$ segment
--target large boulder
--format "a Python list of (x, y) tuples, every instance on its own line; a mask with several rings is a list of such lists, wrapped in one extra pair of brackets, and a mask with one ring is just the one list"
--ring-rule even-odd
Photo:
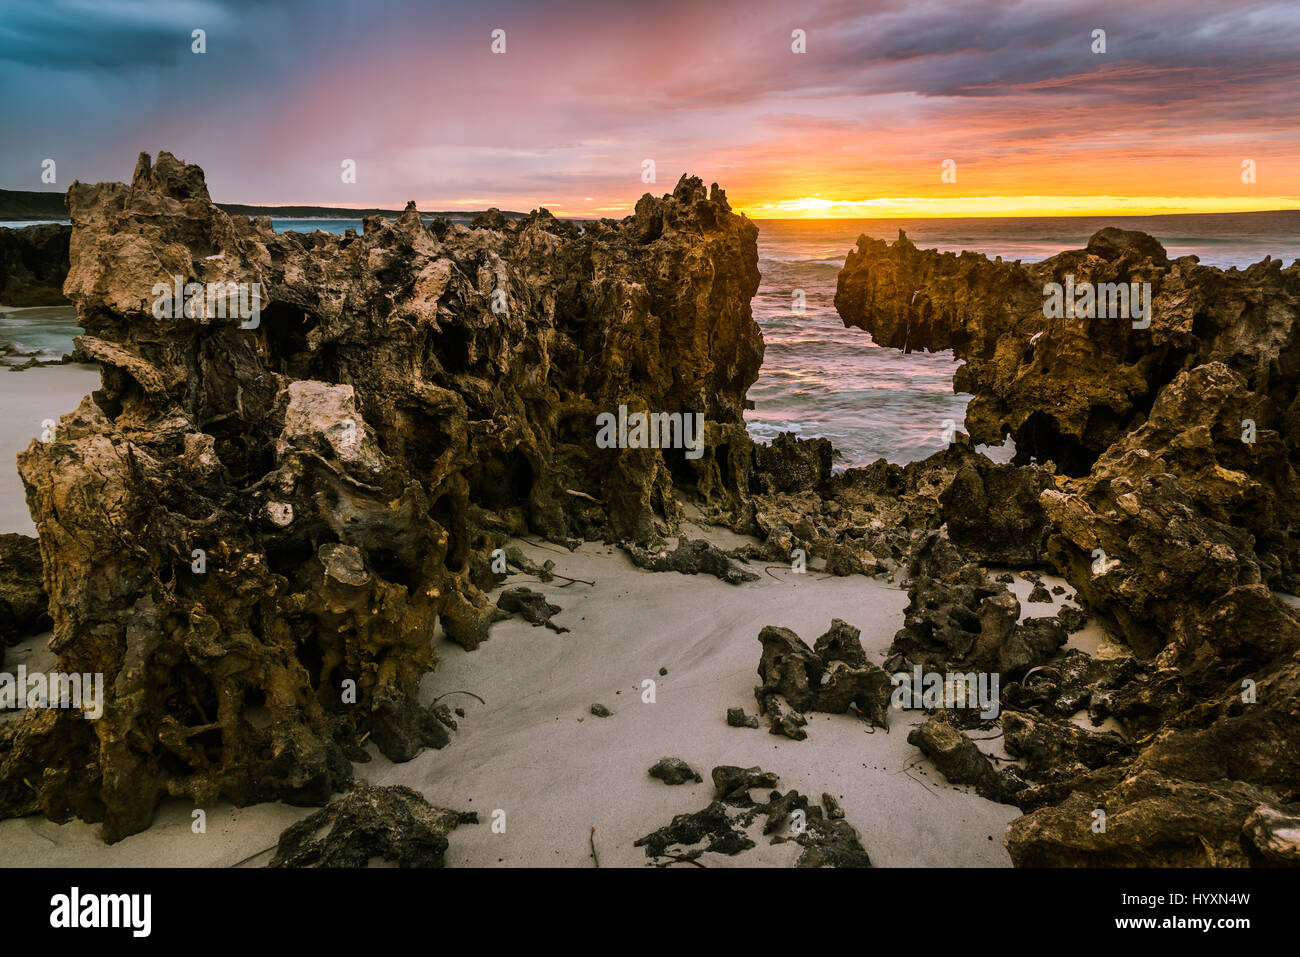
[(3, 664), (3, 646), (14, 644), (26, 637), (51, 627), (47, 597), (43, 586), (41, 558), (38, 538), (17, 534), (0, 534), (0, 664)]
[[(103, 673), (109, 690), (103, 718), (92, 723), (66, 713), (32, 713), (0, 735), (0, 815), (30, 812), (100, 821), (110, 842), (147, 827), (159, 799), (322, 802), (351, 779), (350, 762), (367, 740), (398, 761), (448, 736), (416, 698), (421, 677), (432, 667), (435, 629), (472, 649), (501, 614), (480, 589), (488, 553), (512, 533), (648, 541), (678, 517), (677, 489), (724, 510), (742, 507), (753, 454), (743, 423), (743, 393), (757, 375), (763, 344), (748, 304), (758, 285), (756, 226), (732, 212), (722, 191), (687, 176), (664, 197), (644, 196), (628, 219), (576, 226), (539, 211), (517, 222), (487, 216), (474, 227), (423, 221), (412, 203), (397, 221), (367, 217), (362, 235), (276, 233), (268, 221), (229, 216), (211, 203), (200, 168), (163, 153), (141, 156), (131, 183), (73, 184), (66, 195), (73, 225), (66, 289), (85, 331), (79, 344), (102, 368), (103, 387), (59, 420), (51, 442), (34, 442), (18, 463), (38, 529), (60, 670)], [(597, 417), (621, 408), (701, 416), (703, 447), (599, 447)]]
[(66, 305), (68, 300), (63, 293), (63, 284), (69, 268), (69, 246), (72, 227), (63, 224), (50, 223), (18, 228), (0, 227), (0, 306), (24, 307)]

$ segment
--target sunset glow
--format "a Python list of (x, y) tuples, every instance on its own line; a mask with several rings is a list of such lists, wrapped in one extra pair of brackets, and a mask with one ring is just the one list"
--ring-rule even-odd
[[(400, 208), (410, 198), (424, 210), (546, 207), (566, 216), (623, 217), (644, 192), (663, 194), (686, 172), (723, 186), (734, 206), (753, 217), (918, 217), (1241, 211), (1300, 207), (1300, 126), (1295, 121), (1294, 77), (1300, 72), (1300, 8), (1284, 2), (1100, 2), (1082, 10), (1053, 3), (810, 3), (720, 2), (703, 22), (694, 4), (483, 3), (468, 9), (394, 0), (379, 17), (368, 3), (252, 5), (206, 0), (143, 8), (124, 0), (89, 5), (65, 2), (8, 4), (0, 37), (0, 81), (25, 95), (7, 103), (6, 129), (17, 134), (0, 153), (0, 185), (41, 190), (40, 161), (57, 157), (61, 182), (121, 179), (140, 151), (165, 149), (207, 168), (212, 196), (222, 202)], [(207, 53), (193, 56), (187, 38), (196, 22), (207, 28)], [(492, 54), (489, 34), (498, 27), (508, 34), (507, 53)], [(343, 159), (357, 162), (356, 183), (339, 182)], [(806, 35), (806, 53), (793, 50), (796, 29)], [(1094, 52), (1097, 28), (1105, 29), (1105, 53)], [(653, 182), (641, 177), (647, 158), (656, 164)]]
[(1271, 196), (1254, 199), (1242, 197), (1082, 196), (988, 196), (984, 197), (900, 197), (863, 200), (825, 200), (812, 197), (741, 206), (737, 210), (755, 219), (973, 218), (984, 217), (1030, 216), (1152, 215), (1178, 213), (1240, 212), (1294, 208), (1295, 197)]

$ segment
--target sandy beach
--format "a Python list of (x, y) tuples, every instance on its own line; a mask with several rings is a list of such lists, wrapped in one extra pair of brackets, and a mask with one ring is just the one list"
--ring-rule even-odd
[[(0, 717), (0, 864), (573, 867), (1241, 866), (1296, 861), (1293, 751), (1237, 743), (1292, 741), (1300, 620), (1274, 593), (1296, 590), (1295, 477), (1284, 423), (1224, 343), (1249, 343), (1259, 369), (1272, 353), (1235, 304), (1258, 299), (1291, 310), (1300, 276), (1262, 264), (1240, 273), (1173, 259), (1150, 233), (1103, 227), (1086, 245), (1027, 265), (861, 236), (836, 276), (835, 313), (882, 349), (952, 351), (955, 389), (974, 396), (935, 454), (839, 470), (833, 441), (786, 432), (757, 444), (743, 419), (767, 346), (750, 304), (760, 285), (757, 229), (715, 185), (684, 175), (670, 194), (643, 196), (633, 216), (576, 227), (543, 211), (513, 222), (491, 209), (466, 227), (424, 223), (414, 203), (394, 222), (368, 220), (361, 235), (296, 237), (263, 220), (235, 223), (208, 201), (203, 170), (167, 152), (141, 156), (131, 182), (67, 194), (80, 234), (64, 285), (84, 331), (79, 352), (110, 370), (97, 390), (94, 370), (64, 367), (5, 373), (7, 460), (94, 388), (100, 410), (22, 456), (28, 502), (11, 471), (0, 496), (11, 529), (41, 528), (41, 542), (11, 534), (3, 552), (6, 666), (106, 678), (92, 734), (77, 714)], [(147, 307), (153, 258), (173, 255), (168, 236), (187, 243), (211, 292), (251, 276), (277, 292), (252, 326)], [(1100, 291), (1117, 269), (1153, 278), (1119, 352), (1047, 315), (1036, 291), (1068, 267)], [(1013, 461), (990, 461), (978, 444), (1014, 440)], [(485, 253), (503, 264), (494, 289), (481, 269)], [(1217, 335), (1178, 338), (1199, 316)], [(619, 409), (617, 442), (599, 429)], [(40, 582), (57, 605), (49, 628)], [(1212, 290), (1205, 317), (1188, 309)], [(215, 253), (195, 236), (224, 237)]]
[(54, 419), (75, 408), (83, 397), (99, 387), (99, 368), (92, 365), (69, 364), (15, 371), (0, 368), (0, 408), (4, 409), (3, 420), (0, 424), (0, 531), (36, 535), (36, 529), (27, 508), (23, 487), (16, 468), (16, 456), (41, 434), (43, 420)]
[[(716, 765), (760, 766), (815, 801), (824, 791), (836, 797), (875, 865), (889, 867), (1010, 866), (1002, 832), (1019, 811), (949, 784), (905, 737), (923, 715), (892, 710), (888, 733), (850, 715), (811, 714), (803, 742), (725, 723), (726, 709), (739, 706), (753, 714), (759, 630), (768, 623), (790, 627), (810, 642), (838, 617), (860, 628), (868, 656), (879, 664), (902, 619), (907, 595), (895, 585), (863, 576), (836, 577), (778, 569), (740, 587), (708, 577), (642, 571), (617, 548), (589, 542), (571, 553), (555, 546), (516, 542), (533, 561), (554, 560), (556, 573), (596, 584), (543, 583), (515, 573), (507, 584), (525, 584), (562, 608), (553, 621), (571, 631), (559, 634), (516, 618), (493, 625), (490, 640), (471, 653), (446, 640), (438, 640), (439, 666), (421, 684), (421, 702), (449, 704), (466, 712), (447, 747), (423, 752), (406, 764), (392, 764), (371, 745), (372, 762), (355, 764), (356, 777), (374, 784), (411, 786), (436, 806), (479, 812), (479, 823), (452, 831), (446, 862), (453, 866), (593, 866), (592, 841), (602, 868), (647, 866), (646, 853), (632, 843), (680, 814), (701, 810), (713, 797), (708, 773)], [(268, 862), (280, 831), (312, 811), (274, 802), (241, 809), (220, 803), (206, 808), (206, 833), (194, 834), (189, 804), (164, 802), (151, 829), (106, 847), (89, 823), (59, 825), (34, 817), (0, 822), (0, 866), (261, 866)], [(733, 857), (706, 852), (703, 866), (790, 866), (800, 850), (793, 842), (773, 846), (760, 836), (757, 847)], [(703, 776), (705, 783), (668, 786), (646, 774), (659, 757), (681, 757)], [(49, 658), (41, 635), (10, 651), (12, 661), (36, 668)], [(693, 538), (707, 532), (722, 545), (739, 541), (732, 533), (691, 527)], [(1023, 607), (1026, 614), (1053, 614), (1062, 599)], [(1070, 646), (1096, 644), (1098, 629), (1075, 634)], [(506, 833), (494, 833), (489, 822), (497, 809), (505, 811)], [(999, 739), (980, 743), (986, 753), (1006, 758)], [(642, 703), (644, 680), (655, 681), (655, 703)], [(1012, 586), (1023, 603), (1031, 586), (1019, 577)], [(593, 702), (613, 712), (607, 719), (590, 715)]]

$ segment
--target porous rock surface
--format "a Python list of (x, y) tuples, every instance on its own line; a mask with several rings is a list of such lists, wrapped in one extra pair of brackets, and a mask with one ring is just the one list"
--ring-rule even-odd
[(68, 300), (61, 289), (69, 267), (69, 243), (72, 230), (68, 225), (49, 223), (19, 228), (0, 227), (0, 305), (18, 307), (67, 305)]
[(15, 644), (28, 636), (49, 628), (51, 623), (48, 611), (48, 600), (41, 582), (41, 560), (38, 540), (33, 537), (12, 533), (0, 534), (0, 664), (4, 663), (4, 646)]
[(375, 864), (408, 868), (442, 867), (448, 845), (447, 834), (463, 823), (477, 823), (477, 814), (434, 808), (418, 792), (403, 786), (380, 787), (359, 783), (345, 795), (286, 829), (281, 835), (274, 856), (268, 866), (278, 868), (365, 868)]
[(869, 661), (860, 643), (860, 631), (842, 620), (833, 618), (830, 628), (810, 648), (792, 629), (766, 625), (757, 636), (763, 648), (757, 672), (763, 683), (754, 689), (760, 713), (768, 718), (770, 732), (801, 740), (806, 738), (804, 711), (843, 713), (851, 709), (875, 726), (887, 727), (889, 702), (892, 686), (890, 675)]
[[(108, 701), (100, 721), (58, 711), (32, 712), (0, 732), (0, 813), (97, 820), (109, 842), (146, 828), (163, 795), (244, 803), (275, 799), (319, 805), (352, 779), (348, 758), (367, 737), (397, 761), (447, 736), (416, 701), (417, 683), (431, 667), (434, 629), (473, 649), (499, 613), (482, 591), (489, 552), (515, 533), (646, 542), (677, 517), (676, 487), (722, 509), (738, 509), (754, 454), (741, 419), (744, 391), (757, 375), (763, 343), (748, 306), (759, 280), (754, 224), (732, 212), (722, 191), (687, 176), (663, 198), (644, 196), (628, 219), (577, 226), (540, 211), (516, 223), (485, 217), (469, 228), (441, 221), (425, 226), (412, 203), (397, 221), (366, 218), (363, 235), (275, 233), (268, 221), (229, 216), (211, 203), (200, 168), (162, 154), (141, 156), (131, 183), (73, 184), (66, 196), (73, 224), (65, 292), (78, 309), (81, 349), (102, 366), (102, 388), (59, 420), (52, 443), (33, 443), (18, 463), (38, 533), (60, 670), (104, 673)], [(688, 460), (684, 449), (598, 449), (595, 416), (628, 408), (704, 415), (704, 454)], [(187, 283), (260, 283), (258, 322), (189, 313), (159, 319), (154, 286)]]
[[(1244, 270), (1210, 268), (1190, 256), (1171, 260), (1154, 237), (1110, 228), (1095, 233), (1087, 246), (1030, 265), (917, 249), (902, 233), (895, 244), (862, 236), (840, 275), (835, 305), (845, 323), (867, 330), (879, 344), (905, 349), (952, 349), (961, 360), (953, 388), (973, 393), (965, 424), (972, 442), (1016, 441), (1016, 459), (985, 492), (1008, 508), (1018, 500), (1026, 539), (1041, 547), (1040, 561), (1067, 577), (1089, 609), (1133, 654), (1121, 663), (1081, 661), (1082, 652), (1040, 666), (1026, 656), (1002, 691), (1018, 710), (1001, 716), (1008, 752), (1024, 759), (1029, 784), (1014, 799), (1028, 813), (1010, 826), (1006, 843), (1015, 863), (1033, 865), (1241, 865), (1276, 860), (1281, 848), (1255, 809), (1289, 807), (1300, 775), (1300, 619), (1269, 590), (1297, 591), (1300, 427), (1300, 266), (1267, 259)], [(935, 664), (977, 657), (985, 631), (1014, 621), (1008, 600), (970, 574), (966, 580), (922, 583), (935, 597), (909, 609), (911, 653), (929, 652)], [(1126, 318), (1046, 317), (1046, 285), (1149, 281), (1153, 296), (1149, 327)], [(1088, 731), (1066, 720), (1085, 708), (1094, 723), (1113, 717), (1124, 733)], [(940, 500), (980, 502), (961, 479), (950, 484)], [(1105, 830), (1093, 828), (1098, 810), (1107, 814)], [(1037, 485), (1037, 508), (1026, 493)]]

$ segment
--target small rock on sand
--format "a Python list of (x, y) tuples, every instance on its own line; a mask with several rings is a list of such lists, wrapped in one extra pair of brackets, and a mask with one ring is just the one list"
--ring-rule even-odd
[(649, 769), (649, 774), (669, 785), (677, 785), (689, 782), (702, 783), (702, 777), (683, 760), (679, 758), (666, 756)]
[(742, 727), (755, 729), (759, 727), (759, 720), (757, 716), (747, 715), (742, 707), (735, 707), (727, 709), (727, 724), (732, 727)]

